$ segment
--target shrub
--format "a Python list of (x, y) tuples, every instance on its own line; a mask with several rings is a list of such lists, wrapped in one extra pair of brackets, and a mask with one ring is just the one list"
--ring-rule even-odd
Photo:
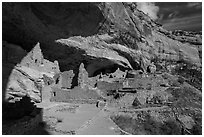
[(183, 77), (179, 76), (178, 78), (178, 82), (181, 84), (182, 84), (186, 81), (185, 80)]
[(165, 121), (163, 125), (161, 127), (161, 133), (167, 135), (180, 135), (181, 133), (181, 128), (178, 123), (177, 124), (175, 120), (167, 120), (169, 121)]

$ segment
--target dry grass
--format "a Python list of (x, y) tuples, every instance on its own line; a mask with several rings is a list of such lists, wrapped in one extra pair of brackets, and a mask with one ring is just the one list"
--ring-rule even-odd
[(131, 118), (133, 117), (125, 116), (112, 116), (111, 119), (121, 128), (127, 132), (128, 132), (135, 135), (177, 135), (181, 134), (181, 128), (177, 122), (173, 119), (171, 120), (167, 120), (162, 123), (155, 120), (147, 113), (141, 113), (140, 115), (139, 113), (136, 119)]

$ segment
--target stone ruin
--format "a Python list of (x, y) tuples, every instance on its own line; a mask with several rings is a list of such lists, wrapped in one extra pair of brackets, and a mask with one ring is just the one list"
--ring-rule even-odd
[(111, 74), (113, 78), (126, 78), (127, 71), (124, 72), (122, 71), (118, 68), (115, 72)]
[[(70, 89), (74, 87), (72, 85), (73, 79), (75, 75), (73, 71), (74, 70), (69, 70), (71, 71), (66, 71), (59, 73), (55, 74), (53, 78), (55, 82), (54, 88), (55, 87), (61, 89)], [(78, 87), (83, 88), (89, 87), (93, 87), (96, 82), (98, 78), (97, 76), (92, 78), (90, 78), (88, 77), (88, 73), (84, 67), (84, 65), (82, 62), (79, 68), (78, 79)]]
[(49, 60), (44, 59), (43, 61), (43, 65), (40, 66), (41, 71), (54, 73), (55, 74), (60, 72), (59, 65), (58, 61), (56, 60), (55, 59), (54, 63), (49, 61)]
[[(133, 86), (136, 79), (140, 79), (144, 77), (144, 74), (142, 70), (139, 70), (121, 71), (119, 67), (115, 72), (111, 73), (107, 73), (103, 75), (101, 74), (94, 77), (90, 77), (87, 75), (89, 75), (83, 63), (81, 63), (79, 67), (78, 80), (78, 85), (73, 88), (72, 83), (73, 79), (75, 75), (72, 70), (59, 73), (55, 74), (53, 78), (55, 82), (54, 87), (53, 85), (51, 93), (52, 95), (51, 100), (54, 101), (66, 101), (67, 98), (70, 102), (70, 100), (74, 100), (72, 98), (74, 94), (77, 94), (77, 96), (81, 97), (83, 93), (83, 92), (78, 92), (84, 90), (84, 92), (85, 92), (89, 92), (85, 90), (91, 90), (97, 87), (98, 88), (102, 90), (108, 90), (106, 91), (116, 90), (122, 92), (128, 92), (132, 93), (133, 91), (135, 94), (135, 89), (134, 85), (132, 88), (131, 84)], [(77, 93), (73, 93), (73, 91), (77, 91)]]
[(73, 70), (62, 72), (55, 75), (54, 78), (55, 83), (51, 88), (51, 96), (50, 101), (53, 102), (69, 102), (85, 103), (96, 103), (99, 98), (99, 100), (101, 99), (97, 92), (93, 91), (93, 89), (98, 79), (98, 76), (90, 78), (88, 77), (88, 73), (84, 67), (84, 65), (85, 64), (81, 63), (79, 68), (78, 79), (78, 86), (74, 86), (76, 87), (72, 88), (72, 82), (75, 75), (73, 72)]
[(23, 58), (20, 64), (20, 65), (35, 69), (39, 69), (37, 68), (40, 67), (42, 64), (43, 66), (43, 58), (44, 60), (43, 55), (41, 51), (40, 44), (41, 43), (37, 43), (33, 49)]
[(150, 63), (150, 64), (147, 68), (147, 72), (150, 73), (155, 73), (156, 71), (156, 65), (155, 67), (154, 62)]
[(87, 85), (88, 85), (89, 82), (88, 73), (84, 67), (84, 65), (85, 64), (81, 63), (79, 68), (78, 79), (78, 86), (82, 88), (83, 88)]
[(33, 49), (24, 57), (19, 65), (21, 66), (25, 66), (29, 68), (37, 70), (41, 72), (56, 73), (60, 72), (59, 67), (58, 61), (54, 61), (54, 63), (49, 61), (49, 60), (44, 59), (40, 46), (40, 43), (37, 43)]
[(79, 68), (78, 79), (78, 86), (82, 88), (95, 88), (96, 84), (99, 79), (99, 75), (98, 75), (94, 77), (88, 77), (88, 73), (86, 69), (85, 68), (83, 63), (82, 62)]
[(75, 75), (73, 72), (73, 70), (69, 70), (71, 71), (65, 71), (54, 75), (56, 76), (52, 77), (54, 78), (55, 84), (54, 86), (60, 89), (71, 89), (72, 84), (72, 80)]
[(53, 78), (46, 76), (48, 75), (43, 74), (43, 77), (44, 85), (48, 86), (54, 83), (54, 82)]
[(54, 74), (60, 71), (59, 68), (58, 62), (56, 60), (54, 63), (49, 61), (45, 59), (44, 58), (40, 48), (40, 44), (38, 42), (35, 47), (22, 59), (20, 63), (16, 65), (9, 75), (7, 86), (5, 90), (5, 96), (4, 100), (7, 102), (13, 102), (17, 101), (23, 97), (23, 96), (27, 95), (35, 102), (41, 102), (42, 100), (42, 89), (43, 85), (51, 85), (53, 82), (52, 76), (53, 78)]
[(79, 68), (78, 81), (78, 86), (82, 88), (86, 87), (91, 88), (95, 88), (95, 87), (100, 85), (100, 81), (105, 81), (109, 82), (112, 81), (110, 82), (117, 81), (121, 81), (121, 80), (126, 78), (127, 71), (124, 72), (119, 69), (119, 67), (114, 73), (108, 74), (101, 75), (103, 74), (101, 74), (94, 77), (88, 77), (88, 73), (84, 67), (84, 65), (82, 62)]
[(96, 85), (97, 81), (120, 81), (121, 79), (125, 79), (126, 77), (127, 71), (124, 72), (119, 69), (121, 68), (119, 68), (113, 73), (107, 74), (109, 73), (104, 74), (104, 76), (101, 72), (101, 74), (94, 77), (88, 77), (88, 73), (84, 67), (84, 65), (82, 62), (79, 68), (78, 81), (78, 86), (82, 88), (86, 87), (90, 88), (94, 88)]
[[(59, 73), (55, 74), (53, 78), (55, 82), (53, 83), (55, 83), (52, 88), (51, 95), (52, 93), (51, 100), (52, 101), (60, 101), (66, 102), (78, 100), (82, 99), (86, 100), (88, 98), (85, 96), (89, 96), (91, 99), (90, 95), (94, 94), (96, 92), (93, 92), (89, 95), (90, 90), (95, 90), (93, 89), (97, 87), (98, 89), (111, 91), (109, 90), (116, 90), (123, 89), (124, 85), (123, 81), (126, 79), (128, 73), (120, 70), (120, 68), (119, 68), (114, 72), (109, 74), (107, 73), (103, 75), (98, 75), (94, 77), (89, 77), (87, 72), (83, 63), (81, 63), (79, 67), (78, 80), (78, 86), (73, 87), (72, 89), (72, 84), (73, 78), (75, 75), (72, 70)], [(83, 95), (83, 94), (87, 94), (88, 95)], [(78, 97), (77, 99), (74, 97)]]
[(118, 68), (114, 73), (108, 74), (106, 74), (102, 75), (104, 74), (100, 74), (99, 79), (100, 77), (100, 81), (119, 81), (121, 79), (125, 79), (127, 74), (127, 71), (124, 72), (122, 71)]

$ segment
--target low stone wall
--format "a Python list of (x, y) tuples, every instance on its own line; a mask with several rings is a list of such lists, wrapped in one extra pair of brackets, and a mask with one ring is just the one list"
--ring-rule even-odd
[(52, 98), (51, 101), (54, 102), (63, 102), (68, 103), (81, 104), (95, 104), (99, 101), (95, 99), (71, 99), (61, 100), (63, 99), (59, 100), (58, 100), (54, 98)]
[(70, 90), (63, 90), (56, 87), (52, 87), (51, 90), (52, 88), (51, 93), (51, 97), (50, 101), (53, 102), (63, 102), (69, 99), (71, 99), (71, 96), (69, 94)]
[(123, 83), (117, 82), (113, 82), (113, 83), (102, 81), (98, 81), (97, 84), (97, 88), (101, 90), (107, 90), (105, 91), (110, 90), (117, 90), (122, 88), (123, 87)]
[(98, 93), (94, 90), (86, 89), (78, 87), (76, 87), (73, 89), (66, 90), (60, 89), (56, 87), (52, 87), (51, 96), (52, 94), (50, 101), (53, 102), (59, 102), (76, 103), (83, 103), (81, 104), (85, 103), (92, 104), (97, 102), (97, 100), (103, 100), (101, 96), (97, 94)]

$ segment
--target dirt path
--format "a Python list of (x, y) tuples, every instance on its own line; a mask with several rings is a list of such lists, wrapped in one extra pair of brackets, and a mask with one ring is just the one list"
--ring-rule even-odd
[(77, 130), (76, 133), (78, 135), (120, 135), (121, 133), (120, 131), (113, 121), (109, 119), (107, 112), (104, 112), (102, 109), (99, 113), (90, 120), (85, 123), (82, 127)]
[(135, 112), (142, 111), (146, 111), (151, 110), (149, 111), (164, 109), (169, 108), (169, 106), (159, 106), (157, 107), (148, 107), (144, 108), (132, 109), (134, 108), (130, 109), (131, 108), (127, 109), (129, 108), (123, 109), (119, 109), (119, 110), (115, 108), (111, 108), (107, 110), (113, 112)]
[(54, 119), (55, 122), (54, 127), (55, 131), (58, 131), (64, 133), (72, 131), (76, 131), (78, 129), (87, 121), (91, 119), (100, 111), (99, 109), (94, 106), (96, 105), (90, 104), (79, 104), (81, 105), (73, 104), (66, 104), (66, 106), (63, 102), (63, 105), (60, 105), (52, 107), (44, 111), (43, 117), (46, 118), (47, 122), (49, 122)]
[(53, 128), (52, 130), (48, 130), (49, 134), (59, 135), (60, 134), (70, 134), (70, 132), (74, 132), (74, 134), (83, 135), (120, 135), (121, 133), (120, 131), (113, 121), (109, 119), (109, 112), (106, 112), (96, 107), (95, 104), (81, 104), (61, 103), (43, 102), (38, 104), (38, 107), (44, 108), (43, 115), (43, 119), (48, 125), (50, 124)]

